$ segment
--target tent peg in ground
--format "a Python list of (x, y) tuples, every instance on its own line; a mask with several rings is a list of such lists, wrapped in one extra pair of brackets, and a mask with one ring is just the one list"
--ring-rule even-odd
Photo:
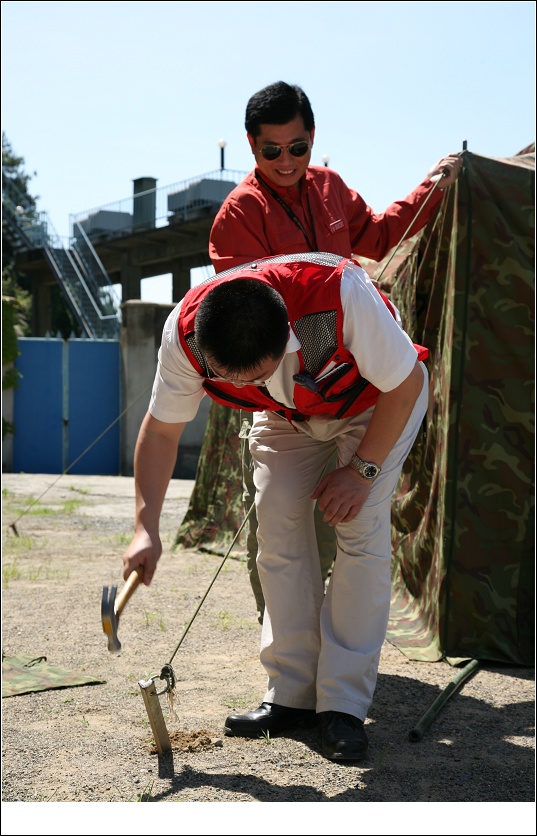
[(171, 742), (164, 719), (158, 695), (155, 687), (154, 678), (147, 680), (139, 680), (139, 685), (141, 690), (157, 750), (159, 754), (164, 754), (171, 751)]

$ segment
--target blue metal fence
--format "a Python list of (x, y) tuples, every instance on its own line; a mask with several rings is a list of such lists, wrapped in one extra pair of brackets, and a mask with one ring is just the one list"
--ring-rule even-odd
[(15, 428), (13, 439), (13, 471), (33, 473), (63, 473), (64, 448), (63, 405), (63, 382), (64, 344), (62, 339), (19, 338), (18, 342), (20, 353), (15, 365), (21, 376), (18, 387), (14, 390), (13, 417)]
[(14, 395), (13, 418), (15, 429), (13, 440), (13, 471), (33, 473), (63, 473), (105, 475), (118, 475), (120, 471), (120, 421), (115, 421), (121, 412), (121, 355), (119, 342), (112, 340), (64, 340), (60, 338), (18, 338), (20, 354), (15, 365), (22, 376)]

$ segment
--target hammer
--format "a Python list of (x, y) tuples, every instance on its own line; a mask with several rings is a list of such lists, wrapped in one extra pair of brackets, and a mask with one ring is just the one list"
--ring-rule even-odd
[(117, 635), (119, 617), (126, 604), (140, 583), (143, 577), (143, 566), (138, 566), (129, 576), (120, 594), (116, 600), (117, 584), (111, 587), (103, 586), (101, 613), (103, 630), (108, 637), (108, 650), (117, 655), (121, 649), (121, 644)]

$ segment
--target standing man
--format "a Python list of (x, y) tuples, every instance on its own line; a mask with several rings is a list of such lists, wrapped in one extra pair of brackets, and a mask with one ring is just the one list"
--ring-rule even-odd
[[(224, 726), (227, 735), (258, 737), (261, 733), (278, 734), (295, 725), (319, 721), (323, 755), (334, 760), (363, 759), (369, 743), (363, 726), (374, 692), (381, 649), (387, 628), (391, 583), (390, 504), (400, 473), (426, 411), (428, 395), (427, 372), (422, 362), (427, 350), (413, 344), (399, 324), (395, 310), (354, 260), (327, 253), (301, 253), (269, 258), (228, 271), (188, 291), (166, 321), (149, 410), (141, 426), (135, 453), (136, 516), (134, 537), (124, 556), (124, 578), (142, 564), (145, 584), (151, 583), (162, 548), (158, 528), (163, 501), (174, 467), (179, 440), (187, 422), (193, 419), (204, 394), (223, 404), (253, 412), (249, 442), (254, 468), (259, 545), (258, 568), (266, 605), (262, 628), (260, 659), (269, 680), (260, 708), (243, 715), (229, 715)], [(337, 554), (328, 589), (324, 594), (313, 520), (314, 503), (318, 504), (325, 522), (337, 530)], [(323, 476), (335, 453), (338, 466)]]
[[(376, 214), (355, 190), (350, 189), (336, 172), (326, 167), (310, 165), (315, 133), (314, 115), (308, 98), (300, 87), (279, 81), (255, 93), (247, 104), (245, 122), (247, 137), (255, 162), (255, 168), (228, 196), (216, 216), (210, 235), (209, 254), (216, 273), (266, 256), (288, 253), (326, 251), (349, 257), (353, 254), (380, 261), (398, 244), (408, 228), (407, 238), (420, 230), (436, 212), (442, 199), (442, 190), (455, 182), (462, 163), (459, 155), (449, 154), (431, 168), (427, 176), (410, 195), (388, 207), (384, 213)], [(257, 570), (257, 523), (253, 509), (248, 520), (247, 565), (260, 621), (263, 617), (264, 600)], [(315, 520), (323, 580), (328, 576), (336, 550), (334, 531), (324, 523), (317, 510)], [(242, 444), (245, 510), (252, 505), (254, 498), (251, 459), (248, 444)], [(246, 434), (250, 426), (243, 412), (241, 435)], [(422, 206), (416, 225), (408, 229)], [(441, 177), (441, 183), (431, 196), (431, 191)], [(209, 411), (209, 426), (214, 411)]]

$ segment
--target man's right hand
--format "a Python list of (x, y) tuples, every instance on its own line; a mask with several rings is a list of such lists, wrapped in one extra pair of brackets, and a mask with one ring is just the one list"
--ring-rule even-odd
[(162, 552), (162, 544), (159, 536), (151, 537), (148, 532), (143, 529), (136, 533), (123, 556), (123, 561), (124, 567), (123, 578), (126, 581), (132, 572), (140, 566), (144, 567), (143, 577), (142, 581), (144, 585), (149, 586), (156, 570), (156, 566)]
[(433, 182), (440, 180), (439, 187), (443, 189), (453, 184), (456, 180), (462, 167), (463, 159), (459, 153), (455, 154), (450, 154), (440, 159), (428, 172), (427, 177)]
[(165, 423), (156, 419), (148, 412), (142, 421), (135, 450), (134, 467), (136, 503), (135, 526), (135, 534), (123, 557), (124, 569), (123, 577), (126, 581), (132, 571), (140, 566), (144, 567), (143, 583), (147, 586), (151, 583), (157, 564), (162, 552), (162, 545), (159, 533), (159, 520), (167, 488), (175, 465), (178, 444), (184, 428), (184, 423)]

